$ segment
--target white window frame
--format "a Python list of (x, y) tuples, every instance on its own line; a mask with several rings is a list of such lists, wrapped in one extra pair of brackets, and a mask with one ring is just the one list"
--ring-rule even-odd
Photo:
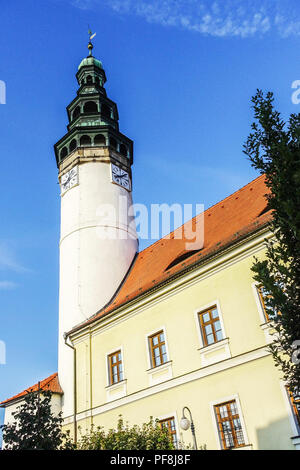
[(283, 396), (291, 427), (292, 436), (291, 437), (299, 436), (300, 434), (300, 430), (298, 424), (297, 426), (296, 418), (294, 414), (290, 397), (286, 388), (286, 384), (285, 382), (281, 380), (280, 382), (280, 386)]
[[(105, 353), (106, 361), (106, 381), (107, 387), (113, 387), (119, 384), (120, 384), (126, 380), (125, 372), (124, 357), (123, 349), (123, 345), (120, 346), (115, 348)], [(123, 377), (122, 381), (115, 383), (110, 383), (110, 377), (109, 360), (109, 356), (117, 351), (121, 351), (122, 363)]]
[(253, 282), (252, 285), (253, 292), (259, 315), (261, 323), (261, 325), (260, 326), (271, 323), (267, 320), (265, 316), (265, 312), (263, 306), (261, 302), (260, 296), (258, 290), (258, 289), (260, 285), (258, 282)]
[[(213, 348), (213, 346), (218, 344), (227, 339), (228, 339), (226, 333), (224, 324), (223, 320), (223, 316), (219, 300), (212, 300), (211, 302), (198, 308), (194, 311), (194, 315), (196, 323), (198, 339), (199, 340), (200, 348), (207, 349)], [(203, 339), (199, 315), (205, 311), (206, 310), (214, 306), (214, 304), (217, 308), (223, 337), (220, 341), (213, 343), (209, 345), (205, 345)]]
[(162, 415), (161, 415), (156, 418), (160, 421), (161, 420), (165, 420), (171, 418), (173, 415), (175, 422), (176, 435), (177, 443), (177, 447), (176, 447), (178, 450), (178, 444), (180, 441), (180, 436), (178, 423), (177, 412), (175, 411)]
[[(161, 326), (146, 334), (145, 337), (147, 352), (147, 358), (148, 370), (154, 370), (165, 365), (170, 362), (170, 358), (168, 344), (166, 332), (166, 328), (165, 326)], [(165, 340), (166, 349), (167, 357), (167, 361), (164, 363), (158, 366), (153, 365), (152, 362), (152, 358), (150, 342), (150, 337), (154, 335), (160, 331), (163, 331)]]
[(248, 436), (243, 415), (239, 397), (238, 394), (235, 394), (230, 396), (220, 398), (216, 400), (210, 402), (210, 407), (213, 424), (215, 435), (219, 450), (223, 450), (221, 437), (218, 426), (217, 417), (215, 411), (215, 406), (235, 400), (238, 412), (244, 438), (245, 443), (243, 447), (239, 448), (236, 448), (236, 450), (241, 449), (247, 446), (250, 447)]
[(273, 327), (273, 323), (272, 320), (267, 320), (265, 316), (265, 312), (263, 306), (261, 302), (260, 296), (258, 291), (259, 283), (255, 281), (255, 282), (252, 283), (252, 288), (259, 315), (260, 321), (260, 328), (263, 330), (265, 337), (266, 344), (271, 344), (274, 340), (274, 332), (276, 335), (276, 333)]

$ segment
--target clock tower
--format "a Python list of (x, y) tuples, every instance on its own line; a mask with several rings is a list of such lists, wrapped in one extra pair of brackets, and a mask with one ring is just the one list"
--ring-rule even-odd
[(119, 131), (117, 104), (108, 98), (104, 87), (106, 76), (101, 62), (92, 55), (93, 44), (89, 41), (89, 55), (81, 61), (76, 76), (79, 86), (76, 97), (67, 107), (68, 121), (67, 132), (54, 146), (59, 175), (61, 194), (60, 274), (59, 289), (59, 362), (58, 366), (59, 380), (64, 392), (63, 405), (63, 416), (66, 418), (74, 414), (73, 389), (74, 385), (73, 366), (73, 351), (65, 344), (64, 334), (96, 313), (110, 301), (120, 286), (134, 259), (138, 246), (134, 217), (132, 211), (132, 181), (131, 166), (133, 162), (133, 142)]

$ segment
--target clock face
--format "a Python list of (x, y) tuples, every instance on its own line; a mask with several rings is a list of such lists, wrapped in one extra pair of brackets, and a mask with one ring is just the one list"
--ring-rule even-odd
[(117, 184), (123, 187), (129, 191), (131, 190), (131, 183), (129, 173), (122, 169), (116, 165), (112, 164), (111, 166), (112, 172), (112, 181)]
[(76, 166), (70, 170), (62, 176), (61, 181), (61, 188), (62, 194), (77, 184), (78, 184), (78, 166)]

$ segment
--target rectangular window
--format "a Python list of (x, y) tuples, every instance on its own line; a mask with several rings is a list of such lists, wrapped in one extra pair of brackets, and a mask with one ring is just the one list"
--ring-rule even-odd
[(149, 340), (151, 356), (152, 367), (156, 367), (162, 364), (167, 362), (167, 356), (165, 340), (164, 332), (162, 331), (161, 331), (149, 337)]
[(123, 374), (122, 355), (120, 350), (118, 351), (113, 353), (108, 356), (109, 373), (109, 377), (110, 383), (111, 385), (119, 382), (123, 380)]
[(159, 421), (161, 428), (167, 428), (170, 435), (175, 448), (177, 448), (177, 437), (176, 432), (175, 419), (174, 417), (170, 417)]
[(245, 442), (242, 428), (240, 419), (237, 407), (236, 402), (237, 401), (233, 400), (228, 402), (220, 404), (215, 406), (215, 410), (220, 438), (222, 445), (223, 449), (227, 449), (241, 447), (245, 445)]
[(200, 313), (199, 316), (201, 330), (204, 346), (208, 346), (209, 345), (217, 342), (223, 339), (223, 334), (220, 320), (217, 307), (214, 306)]
[(270, 319), (267, 312), (265, 301), (265, 299), (268, 295), (263, 286), (258, 286), (257, 289), (261, 305), (264, 315), (266, 322), (269, 322), (270, 320)]
[(296, 395), (294, 392), (294, 394), (290, 391), (288, 387), (286, 387), (292, 409), (294, 418), (295, 420), (298, 431), (300, 432), (300, 393)]

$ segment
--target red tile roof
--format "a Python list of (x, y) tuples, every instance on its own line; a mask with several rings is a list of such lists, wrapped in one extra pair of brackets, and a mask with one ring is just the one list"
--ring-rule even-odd
[[(60, 386), (57, 373), (55, 373), (50, 376), (44, 380), (40, 381), (40, 388), (42, 390), (49, 390), (54, 393), (59, 394), (63, 394), (63, 391)], [(19, 399), (23, 397), (28, 393), (32, 391), (37, 391), (39, 386), (39, 383), (36, 383), (36, 384), (31, 387), (30, 387), (16, 395), (0, 403), (0, 406), (6, 406), (10, 404), (14, 401)]]
[[(77, 326), (71, 331), (75, 331), (92, 322), (151, 289), (181, 273), (189, 266), (196, 264), (226, 248), (250, 234), (265, 226), (271, 219), (271, 211), (266, 210), (267, 203), (265, 196), (269, 191), (265, 184), (265, 178), (263, 174), (231, 195), (208, 209), (204, 213), (204, 244), (202, 249), (191, 254), (186, 248), (187, 238), (177, 239), (176, 236), (182, 228), (177, 229), (139, 253), (127, 275), (112, 301), (83, 324)], [(55, 393), (63, 393), (58, 381), (58, 374), (56, 373), (39, 383), (42, 390), (48, 389)], [(26, 392), (38, 390), (38, 383), (17, 395), (2, 402), (0, 406), (5, 406), (11, 402), (25, 396)], [(186, 223), (183, 227), (195, 229), (197, 223), (201, 223), (202, 217), (198, 215)]]
[[(204, 213), (204, 245), (202, 249), (190, 256), (186, 249), (186, 239), (175, 239), (180, 228), (156, 242), (138, 254), (132, 266), (112, 301), (83, 324), (76, 326), (72, 331), (77, 330), (106, 314), (173, 277), (183, 271), (189, 266), (202, 261), (266, 225), (271, 219), (271, 211), (266, 210), (267, 202), (265, 196), (269, 191), (265, 184), (265, 176), (261, 175), (257, 178), (228, 197), (208, 209)], [(183, 227), (196, 227), (196, 224), (202, 221), (200, 214), (186, 223)]]

